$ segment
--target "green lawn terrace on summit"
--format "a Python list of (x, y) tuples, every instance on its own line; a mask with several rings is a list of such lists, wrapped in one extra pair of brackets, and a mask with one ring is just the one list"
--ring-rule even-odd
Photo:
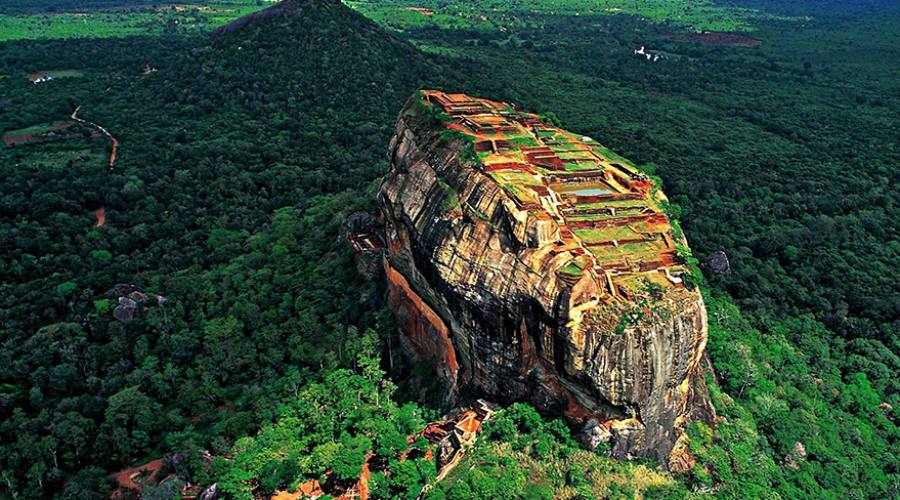
[(614, 295), (630, 296), (629, 290), (650, 283), (661, 287), (683, 286), (681, 275), (687, 272), (679, 255), (673, 230), (660, 205), (665, 198), (639, 170), (592, 139), (563, 130), (537, 115), (524, 112), (508, 103), (428, 90), (421, 93), (423, 104), (436, 107), (444, 114), (447, 127), (471, 138), (483, 172), (499, 184), (513, 202), (519, 215), (555, 222), (560, 231), (554, 243), (556, 252), (569, 251), (574, 258), (557, 271), (574, 278), (588, 271), (609, 282)]

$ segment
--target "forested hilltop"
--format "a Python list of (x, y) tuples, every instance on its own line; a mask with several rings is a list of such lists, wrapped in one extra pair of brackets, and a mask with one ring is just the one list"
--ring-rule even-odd
[[(690, 449), (698, 459), (690, 474), (675, 477), (650, 463), (620, 462), (579, 449), (565, 424), (518, 404), (495, 417), (462, 467), (431, 490), (431, 497), (679, 498), (708, 493), (731, 498), (889, 498), (899, 495), (897, 441), (900, 290), (892, 272), (900, 260), (897, 130), (900, 15), (890, 2), (728, 2), (766, 14), (750, 16), (744, 36), (763, 42), (753, 48), (677, 40), (692, 29), (663, 15), (581, 14), (569, 10), (502, 13), (474, 1), (478, 24), (441, 24), (441, 2), (354, 2), (399, 12), (381, 26), (335, 1), (289, 0), (269, 14), (216, 33), (176, 30), (113, 38), (11, 40), (0, 44), (0, 159), (3, 170), (0, 197), (0, 497), (106, 498), (117, 483), (111, 473), (162, 458), (163, 482), (144, 487), (144, 497), (165, 498), (217, 484), (222, 493), (237, 498), (291, 490), (326, 473), (350, 482), (371, 454), (387, 464), (373, 479), (373, 497), (415, 496), (434, 473), (427, 460), (395, 460), (398, 455), (427, 446), (405, 439), (444, 411), (427, 366), (406, 366), (396, 353), (397, 331), (375, 278), (359, 273), (343, 225), (350, 213), (375, 210), (374, 188), (387, 169), (386, 146), (402, 103), (418, 88), (428, 86), (521, 103), (535, 112), (555, 112), (567, 128), (592, 136), (662, 178), (697, 256), (706, 260), (704, 292), (710, 316), (710, 355), (718, 378), (709, 380), (720, 419), (716, 428), (692, 427)], [(108, 130), (118, 143), (115, 164), (108, 166), (112, 141), (95, 126)], [(664, 57), (656, 62), (633, 52), (642, 47)]]

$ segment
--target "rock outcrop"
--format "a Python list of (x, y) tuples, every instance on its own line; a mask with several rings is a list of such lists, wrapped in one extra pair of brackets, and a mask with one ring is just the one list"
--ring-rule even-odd
[(469, 397), (484, 397), (500, 402), (526, 401), (545, 411), (562, 414), (582, 427), (584, 443), (592, 447), (606, 441), (615, 457), (645, 456), (680, 471), (692, 463), (683, 430), (688, 421), (699, 418), (711, 423), (714, 418), (699, 364), (707, 339), (707, 318), (701, 295), (691, 284), (685, 239), (664, 215), (665, 196), (640, 172), (590, 138), (566, 132), (535, 115), (524, 113), (509, 104), (425, 90), (410, 99), (400, 116), (389, 149), (391, 167), (379, 194), (385, 218), (388, 250), (385, 261), (390, 303), (397, 315), (409, 354), (431, 359), (449, 388), (448, 405)]
[(715, 273), (721, 273), (730, 274), (731, 270), (730, 263), (727, 255), (724, 251), (721, 250), (714, 252), (706, 257), (703, 262), (703, 267)]

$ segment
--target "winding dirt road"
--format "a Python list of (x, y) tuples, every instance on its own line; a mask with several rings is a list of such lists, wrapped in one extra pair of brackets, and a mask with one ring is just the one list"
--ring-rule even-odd
[(112, 170), (115, 165), (118, 144), (118, 140), (105, 128), (93, 122), (88, 121), (78, 117), (77, 114), (81, 108), (80, 104), (73, 112), (70, 117), (72, 119), (81, 123), (89, 125), (97, 129), (111, 140), (112, 148), (109, 160), (109, 169)]
[[(109, 158), (108, 168), (111, 172), (115, 165), (116, 157), (118, 146), (118, 140), (105, 128), (93, 122), (88, 121), (78, 117), (77, 114), (81, 108), (80, 104), (70, 116), (71, 119), (84, 124), (89, 125), (95, 128), (105, 135), (111, 140), (112, 146), (111, 152)], [(106, 221), (105, 212), (105, 207), (101, 206), (94, 211), (97, 220), (96, 227), (100, 227), (104, 226)]]

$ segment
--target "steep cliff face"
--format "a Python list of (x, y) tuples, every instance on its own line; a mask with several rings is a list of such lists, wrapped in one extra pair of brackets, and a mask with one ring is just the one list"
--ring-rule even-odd
[(450, 403), (467, 396), (485, 396), (501, 402), (527, 401), (547, 411), (561, 413), (583, 425), (583, 438), (589, 447), (606, 440), (617, 457), (647, 456), (678, 470), (691, 465), (682, 430), (691, 418), (713, 419), (700, 371), (708, 323), (701, 295), (689, 285), (683, 260), (686, 244), (661, 211), (664, 196), (638, 171), (591, 139), (566, 132), (508, 104), (426, 90), (410, 99), (399, 119), (389, 150), (391, 168), (379, 193), (387, 226), (388, 252), (385, 261), (392, 306), (397, 313), (410, 354), (434, 360), (438, 372), (450, 388)]

